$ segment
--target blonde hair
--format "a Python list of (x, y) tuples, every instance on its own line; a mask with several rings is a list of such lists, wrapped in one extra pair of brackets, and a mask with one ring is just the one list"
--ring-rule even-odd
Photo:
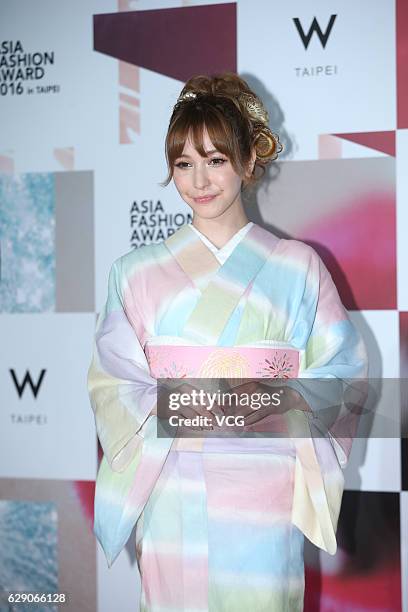
[[(268, 114), (262, 102), (243, 79), (231, 72), (224, 73), (209, 76), (203, 75), (194, 76), (185, 84), (175, 105), (170, 120), (165, 142), (165, 152), (169, 173), (162, 186), (167, 186), (173, 177), (174, 162), (181, 155), (188, 136), (191, 131), (191, 139), (195, 148), (202, 157), (206, 157), (203, 142), (204, 126), (215, 148), (228, 157), (236, 173), (244, 177), (242, 189), (254, 184), (264, 175), (266, 165), (277, 158), (283, 147), (279, 141), (279, 137), (268, 128)], [(252, 174), (248, 176), (253, 147), (257, 153)], [(260, 173), (256, 174), (258, 168)]]

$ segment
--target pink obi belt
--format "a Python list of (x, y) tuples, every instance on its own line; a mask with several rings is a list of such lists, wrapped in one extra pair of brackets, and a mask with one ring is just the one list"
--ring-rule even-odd
[[(259, 379), (286, 379), (298, 377), (300, 354), (298, 350), (285, 346), (280, 348), (275, 345), (259, 347), (236, 346), (232, 347), (214, 346), (193, 346), (166, 344), (146, 344), (145, 351), (151, 374), (155, 378), (188, 379), (192, 378)], [(272, 414), (256, 424), (245, 427), (245, 432), (229, 437), (222, 436), (201, 438), (197, 437), (178, 437), (174, 439), (172, 450), (181, 451), (212, 452), (270, 452), (295, 455), (294, 445), (290, 439), (265, 435), (261, 431), (280, 431), (279, 424), (285, 422), (281, 415)], [(247, 432), (252, 432), (252, 437), (247, 436)], [(272, 421), (275, 425), (271, 430)]]

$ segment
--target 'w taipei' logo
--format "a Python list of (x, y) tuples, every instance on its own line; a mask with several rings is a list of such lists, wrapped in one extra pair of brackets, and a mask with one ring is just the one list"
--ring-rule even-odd
[(18, 380), (14, 369), (9, 369), (10, 373), (13, 379), (14, 385), (17, 391), (20, 400), (23, 395), (26, 386), (29, 386), (35, 398), (37, 398), (38, 393), (40, 389), (42, 382), (46, 372), (46, 369), (42, 369), (39, 378), (35, 384), (33, 380), (29, 371), (26, 371), (23, 381), (20, 383)]
[(307, 49), (314, 31), (316, 32), (319, 38), (323, 48), (325, 48), (337, 15), (333, 14), (330, 18), (328, 25), (324, 33), (322, 31), (316, 17), (314, 17), (311, 26), (306, 34), (303, 28), (301, 23), (298, 18), (293, 18), (296, 28), (302, 40), (305, 49)]

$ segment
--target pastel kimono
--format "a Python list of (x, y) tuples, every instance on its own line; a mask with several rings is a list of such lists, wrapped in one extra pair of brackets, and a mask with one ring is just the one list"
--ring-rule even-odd
[(319, 404), (311, 402), (311, 413), (296, 409), (287, 418), (290, 436), (286, 439), (259, 438), (234, 440), (159, 436), (156, 412), (157, 378), (212, 377), (318, 378), (349, 379), (366, 377), (367, 359), (364, 343), (342, 304), (332, 278), (315, 250), (298, 240), (281, 239), (253, 223), (222, 266), (191, 225), (184, 225), (165, 241), (127, 253), (113, 263), (109, 277), (107, 301), (98, 318), (93, 359), (88, 374), (88, 388), (103, 456), (96, 479), (94, 530), (110, 568), (127, 541), (136, 523), (136, 550), (142, 585), (141, 611), (211, 610), (260, 611), (302, 610), (304, 589), (303, 536), (332, 555), (336, 552), (336, 530), (344, 483), (342, 471), (350, 453), (350, 439), (314, 436), (315, 425), (319, 423)]

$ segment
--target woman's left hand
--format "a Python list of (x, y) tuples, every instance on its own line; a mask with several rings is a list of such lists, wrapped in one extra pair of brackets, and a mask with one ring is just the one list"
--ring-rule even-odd
[(268, 405), (256, 409), (250, 406), (240, 406), (238, 402), (235, 410), (244, 417), (245, 426), (249, 426), (259, 422), (271, 415), (281, 415), (292, 409), (311, 411), (310, 407), (298, 391), (288, 386), (285, 386), (284, 381), (280, 381), (276, 380), (276, 390), (274, 385), (263, 384), (257, 381), (251, 381), (233, 388), (233, 392), (240, 396), (244, 394), (250, 395), (255, 393), (272, 395), (274, 393), (279, 393), (280, 397), (280, 401), (278, 405)]

